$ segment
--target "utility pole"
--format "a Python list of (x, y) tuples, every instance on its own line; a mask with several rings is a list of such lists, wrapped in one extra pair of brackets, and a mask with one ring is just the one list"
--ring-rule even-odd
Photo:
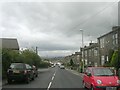
[(38, 54), (38, 47), (36, 45), (36, 54)]
[(83, 67), (82, 68), (84, 73), (84, 44), (83, 33), (83, 29), (80, 29), (80, 30), (82, 34), (82, 62), (83, 66), (82, 64)]

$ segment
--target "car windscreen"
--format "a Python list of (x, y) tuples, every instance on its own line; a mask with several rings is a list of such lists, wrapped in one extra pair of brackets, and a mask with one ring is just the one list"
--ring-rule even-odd
[(113, 76), (115, 74), (108, 68), (97, 68), (93, 69), (94, 76)]
[(25, 65), (20, 63), (14, 63), (10, 65), (11, 70), (12, 69), (16, 69), (21, 70), (25, 69)]

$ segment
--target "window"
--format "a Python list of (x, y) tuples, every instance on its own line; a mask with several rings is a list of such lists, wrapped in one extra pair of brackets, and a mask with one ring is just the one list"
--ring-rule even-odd
[(102, 48), (102, 39), (100, 39), (100, 48)]
[(97, 69), (93, 69), (94, 75), (97, 76), (113, 76), (115, 74), (108, 68), (95, 68)]
[(118, 43), (118, 34), (117, 33), (113, 35), (113, 45), (119, 44)]
[(87, 59), (85, 59), (85, 65), (87, 65)]
[(91, 50), (89, 50), (89, 56), (91, 56)]
[(105, 60), (104, 56), (101, 56), (101, 65), (104, 65), (105, 61)]
[(104, 38), (101, 38), (100, 41), (100, 48), (104, 48)]
[(97, 63), (95, 61), (94, 66), (97, 67)]
[(31, 69), (31, 66), (26, 64), (26, 68), (29, 69)]
[(85, 56), (87, 56), (87, 51), (85, 51)]
[(98, 53), (96, 49), (94, 51), (94, 56), (97, 56), (97, 52)]
[(24, 65), (25, 64), (17, 63), (13, 63), (13, 65), (12, 63), (10, 67), (13, 69), (20, 69), (20, 70), (25, 68)]
[(118, 43), (118, 34), (116, 32), (115, 37), (115, 41), (117, 45)]

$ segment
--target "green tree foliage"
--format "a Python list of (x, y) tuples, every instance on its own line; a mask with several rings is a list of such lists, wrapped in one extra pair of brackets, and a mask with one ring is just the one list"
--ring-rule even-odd
[(108, 54), (109, 59), (108, 57), (109, 61), (108, 63), (110, 63), (112, 59), (112, 54), (113, 56), (114, 50), (112, 49), (109, 50), (109, 56)]
[(3, 49), (2, 52), (2, 72), (4, 73), (2, 73), (4, 77), (6, 74), (7, 70), (9, 67), (11, 63), (19, 62), (23, 63), (21, 62), (26, 63), (32, 65), (34, 65), (38, 67), (40, 67), (40, 64), (41, 60), (40, 56), (35, 53), (35, 52), (28, 50), (20, 51), (22, 52), (11, 50)]
[(70, 62), (70, 66), (73, 66), (74, 64), (73, 60), (71, 58)]
[(49, 62), (47, 62), (41, 61), (40, 65), (38, 66), (41, 68), (47, 68), (51, 66)]
[(2, 74), (3, 78), (6, 77), (6, 73), (8, 68), (9, 68), (9, 66), (12, 61), (12, 59), (9, 53), (9, 50), (3, 49), (2, 52)]
[(120, 68), (120, 58), (119, 60), (120, 56), (120, 51), (114, 51), (114, 52), (112, 56), (111, 63), (110, 61), (111, 66), (115, 67), (116, 69)]
[(25, 50), (21, 52), (21, 57), (23, 58), (23, 62), (27, 63), (31, 65), (35, 65), (35, 66), (39, 67), (41, 60), (40, 56), (35, 53), (35, 52), (29, 50)]

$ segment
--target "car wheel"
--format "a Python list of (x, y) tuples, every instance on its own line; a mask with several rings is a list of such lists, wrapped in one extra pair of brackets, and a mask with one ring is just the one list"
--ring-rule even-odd
[(33, 76), (32, 80), (36, 79), (35, 78), (35, 76)]
[(83, 88), (86, 88), (85, 83), (83, 80)]
[(120, 90), (120, 88), (118, 86), (116, 90)]
[(36, 75), (33, 75), (32, 80), (34, 80), (35, 76)]
[(27, 77), (26, 82), (28, 85), (30, 82), (30, 77)]
[(94, 88), (95, 87), (91, 86), (90, 90), (94, 90)]
[(38, 74), (35, 76), (38, 77)]
[(13, 80), (9, 79), (7, 80), (8, 84), (11, 84), (13, 82), (11, 81)]

